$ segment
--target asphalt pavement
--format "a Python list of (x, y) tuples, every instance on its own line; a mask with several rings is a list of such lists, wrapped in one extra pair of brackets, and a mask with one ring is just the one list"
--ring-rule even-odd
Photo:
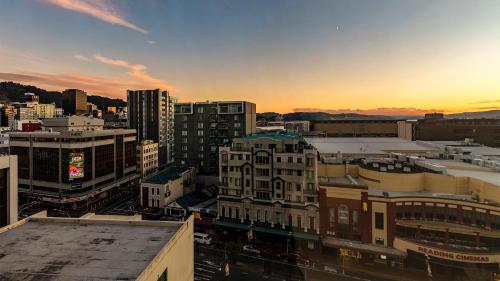
[(356, 275), (350, 271), (345, 274), (330, 272), (326, 272), (320, 269), (314, 269), (309, 267), (296, 265), (281, 261), (263, 258), (259, 256), (254, 256), (243, 254), (239, 254), (233, 257), (233, 261), (229, 265), (229, 276), (226, 276), (223, 268), (224, 254), (223, 250), (213, 248), (209, 246), (198, 245), (196, 248), (195, 269), (195, 281), (202, 281), (230, 280), (255, 281), (265, 280), (276, 281), (311, 281), (315, 280), (320, 281), (332, 280), (347, 281), (366, 281), (370, 280), (377, 281), (387, 281), (387, 279), (372, 277), (364, 275)]

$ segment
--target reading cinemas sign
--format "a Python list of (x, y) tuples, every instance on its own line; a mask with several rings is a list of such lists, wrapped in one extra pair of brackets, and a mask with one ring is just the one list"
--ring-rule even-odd
[(485, 255), (476, 255), (461, 253), (457, 253), (440, 250), (425, 247), (421, 246), (418, 246), (417, 249), (418, 252), (430, 255), (431, 256), (442, 258), (446, 259), (459, 261), (463, 262), (478, 263), (490, 263), (490, 257)]

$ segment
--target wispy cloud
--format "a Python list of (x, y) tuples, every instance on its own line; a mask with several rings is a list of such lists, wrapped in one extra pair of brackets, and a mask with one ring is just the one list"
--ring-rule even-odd
[(104, 0), (41, 0), (50, 4), (69, 10), (89, 15), (102, 21), (115, 25), (119, 25), (144, 34), (148, 34), (148, 31), (130, 22), (123, 17), (111, 4)]
[(13, 48), (5, 46), (0, 45), (0, 56), (2, 55), (16, 57), (16, 58), (20, 58), (27, 61), (42, 62), (47, 62), (47, 60), (28, 51)]
[(173, 86), (162, 80), (157, 78), (153, 77), (146, 73), (147, 67), (141, 64), (132, 64), (127, 61), (123, 60), (110, 58), (103, 56), (99, 54), (95, 54), (93, 58), (97, 61), (105, 64), (117, 66), (125, 68), (129, 70), (128, 74), (133, 77), (139, 80), (159, 88), (167, 88), (171, 90), (175, 90)]
[(349, 108), (339, 109), (333, 109), (311, 108), (298, 108), (292, 109), (296, 112), (324, 112), (333, 114), (348, 113), (353, 113), (371, 115), (376, 115), (399, 116), (419, 116), (423, 115), (427, 113), (438, 112), (447, 112), (446, 110), (440, 109), (421, 109), (409, 107), (388, 108), (382, 107), (383, 108), (363, 109), (353, 109)]
[(145, 89), (152, 88), (151, 85), (142, 81), (131, 79), (128, 77), (108, 77), (85, 75), (77, 73), (69, 74), (52, 74), (33, 72), (26, 72), (24, 73), (0, 73), (0, 81), (12, 81), (30, 84), (45, 88), (49, 90), (53, 90), (60, 91), (67, 88), (78, 88), (86, 91), (90, 94), (100, 95), (115, 98), (125, 98), (126, 89)]
[(91, 59), (83, 55), (77, 54), (76, 53), (73, 57), (78, 60), (85, 62), (90, 62), (91, 60)]
[(111, 58), (98, 54), (91, 57), (76, 53), (73, 57), (78, 60), (88, 62), (96, 62), (119, 67), (128, 70), (122, 75), (110, 77), (106, 76), (96, 76), (77, 73), (63, 74), (53, 74), (36, 72), (4, 73), (0, 73), (0, 81), (12, 81), (25, 83), (29, 83), (52, 90), (60, 91), (66, 88), (79, 88), (86, 91), (90, 94), (94, 94), (117, 98), (124, 98), (127, 89), (152, 89), (156, 88), (167, 89), (175, 92), (177, 88), (163, 80), (151, 76), (146, 72), (147, 67), (141, 64), (133, 64), (125, 60)]
[(500, 103), (500, 99), (498, 100), (489, 100), (483, 101), (473, 102), (470, 104), (481, 104), (496, 103)]
[(473, 109), (480, 110), (495, 110), (500, 109), (500, 106), (488, 106), (484, 107), (477, 107)]
[(146, 41), (147, 43), (152, 45), (156, 43), (156, 42), (152, 40), (148, 40)]

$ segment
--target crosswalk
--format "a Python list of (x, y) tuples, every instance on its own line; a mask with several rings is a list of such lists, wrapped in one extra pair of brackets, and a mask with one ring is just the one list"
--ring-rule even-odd
[(215, 280), (216, 275), (220, 275), (220, 266), (214, 263), (207, 261), (203, 261), (205, 262), (195, 262), (195, 273), (194, 280), (197, 281), (206, 281)]

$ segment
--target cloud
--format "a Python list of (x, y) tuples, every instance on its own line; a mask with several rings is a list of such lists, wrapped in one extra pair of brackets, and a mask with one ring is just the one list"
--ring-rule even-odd
[(132, 64), (127, 61), (123, 60), (110, 58), (103, 56), (99, 54), (94, 55), (94, 59), (99, 62), (106, 64), (120, 67), (125, 68), (129, 70), (128, 74), (132, 77), (143, 82), (151, 85), (155, 85), (155, 87), (162, 88), (167, 88), (170, 90), (175, 91), (174, 87), (161, 79), (155, 78), (146, 73), (147, 67), (141, 64)]
[(126, 89), (145, 89), (158, 88), (158, 87), (147, 82), (136, 79), (132, 79), (128, 76), (118, 77), (108, 77), (85, 75), (77, 73), (69, 74), (51, 74), (34, 72), (14, 73), (0, 73), (0, 81), (12, 81), (31, 84), (50, 90), (60, 91), (67, 88), (78, 88), (84, 90), (91, 95), (98, 95), (122, 99), (126, 98)]
[(49, 4), (63, 8), (69, 10), (81, 13), (91, 16), (100, 20), (114, 25), (119, 25), (144, 34), (148, 34), (148, 31), (128, 21), (115, 9), (109, 3), (104, 0), (41, 0)]
[(9, 47), (0, 45), (0, 55), (19, 58), (29, 61), (40, 62), (47, 62), (47, 60), (30, 52), (23, 50), (16, 49)]
[(473, 109), (480, 110), (495, 110), (500, 109), (500, 106), (488, 106), (484, 107), (477, 107)]
[(83, 55), (77, 54), (76, 53), (73, 57), (78, 60), (86, 62), (90, 62), (91, 60), (91, 59)]
[(423, 115), (427, 113), (440, 112), (446, 112), (446, 110), (440, 109), (421, 109), (409, 107), (395, 107), (391, 108), (381, 107), (383, 108), (363, 109), (352, 109), (348, 108), (344, 109), (333, 109), (311, 108), (296, 108), (292, 111), (299, 112), (324, 112), (334, 114), (349, 113), (353, 113), (369, 115), (376, 115), (399, 116), (419, 116)]
[(483, 101), (473, 102), (470, 104), (480, 104), (495, 103), (500, 103), (500, 100), (486, 100), (488, 101)]
[(152, 45), (156, 43), (156, 42), (152, 40), (149, 40), (145, 42), (147, 42), (147, 43)]

